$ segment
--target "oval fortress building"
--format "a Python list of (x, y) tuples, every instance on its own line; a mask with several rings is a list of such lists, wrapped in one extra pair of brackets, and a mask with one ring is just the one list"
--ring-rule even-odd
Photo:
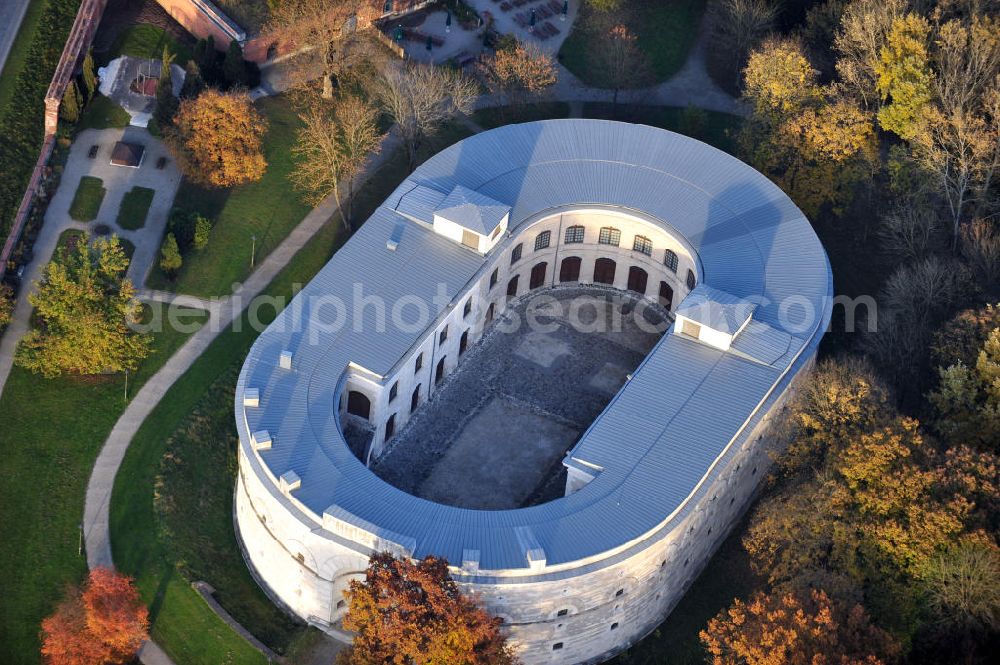
[[(556, 120), (508, 126), (465, 139), (428, 160), (400, 185), (255, 342), (238, 378), (235, 411), (240, 442), (235, 514), (247, 564), (271, 597), (308, 622), (332, 632), (346, 610), (342, 591), (364, 573), (370, 553), (381, 549), (417, 559), (432, 554), (447, 558), (454, 578), (503, 621), (524, 663), (596, 663), (640, 640), (672, 609), (745, 509), (767, 467), (768, 422), (812, 365), (832, 306), (832, 278), (827, 257), (809, 222), (781, 190), (747, 165), (694, 139), (646, 126), (595, 120)], [(436, 503), (408, 494), (380, 479), (368, 467), (516, 296), (564, 283), (597, 284), (632, 292), (674, 312), (674, 322), (565, 457), (565, 496), (523, 509), (475, 510)], [(348, 412), (367, 418), (375, 433), (361, 458), (350, 450), (342, 430)]]

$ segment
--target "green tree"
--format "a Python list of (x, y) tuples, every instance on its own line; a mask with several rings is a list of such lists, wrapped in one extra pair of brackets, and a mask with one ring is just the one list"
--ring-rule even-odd
[(134, 286), (125, 276), (129, 261), (116, 236), (97, 239), (92, 245), (85, 233), (73, 251), (58, 250), (57, 257), (46, 266), (42, 280), (28, 300), (35, 308), (36, 326), (22, 339), (15, 356), (18, 365), (50, 378), (65, 373), (88, 374), (134, 370), (150, 351), (149, 336), (131, 331), (129, 324), (137, 322), (141, 313), (141, 304), (136, 300)]
[(88, 49), (82, 64), (82, 77), (86, 92), (86, 102), (89, 103), (97, 90), (98, 85), (94, 61), (92, 53), (92, 49)]
[(941, 435), (953, 443), (968, 442), (998, 450), (1000, 442), (1000, 328), (994, 328), (987, 337), (974, 365), (968, 366), (962, 361), (944, 368), (939, 368), (939, 386), (928, 396), (937, 413), (936, 426)]
[(876, 89), (884, 103), (878, 112), (879, 125), (885, 130), (894, 132), (903, 139), (910, 140), (920, 131), (924, 109), (931, 102), (931, 85), (933, 76), (931, 72), (927, 45), (931, 27), (925, 18), (915, 13), (894, 19), (875, 68)]
[(169, 276), (174, 276), (182, 265), (182, 259), (176, 239), (172, 233), (168, 233), (165, 237), (164, 241), (161, 247), (161, 256), (159, 264), (161, 269)]
[(0, 332), (9, 324), (12, 318), (14, 309), (14, 303), (13, 290), (8, 286), (4, 284), (0, 284)]
[(81, 109), (83, 104), (80, 92), (75, 80), (71, 80), (66, 88), (59, 111), (61, 118), (73, 124), (79, 120)]
[(171, 67), (174, 56), (168, 52), (168, 48), (164, 46), (161, 62), (161, 68), (156, 91), (156, 105), (154, 116), (161, 129), (170, 125), (178, 108), (178, 101), (173, 92), (173, 85)]
[(228, 87), (246, 86), (248, 81), (248, 76), (246, 63), (244, 59), (243, 51), (238, 41), (232, 39), (225, 55), (223, 65), (223, 75)]
[(202, 76), (201, 71), (197, 63), (193, 60), (189, 60), (185, 67), (185, 77), (181, 92), (181, 99), (190, 99), (198, 96), (206, 88), (206, 84)]
[(202, 250), (206, 248), (208, 244), (212, 225), (211, 220), (196, 214), (194, 234), (192, 242), (192, 246), (197, 250)]

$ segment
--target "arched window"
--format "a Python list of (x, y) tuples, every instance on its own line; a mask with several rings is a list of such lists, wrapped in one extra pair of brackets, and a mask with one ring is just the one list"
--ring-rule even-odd
[(580, 257), (567, 257), (562, 260), (560, 267), (559, 282), (574, 282), (579, 281), (581, 267), (582, 261)]
[(547, 263), (543, 262), (534, 265), (530, 274), (529, 289), (535, 289), (540, 287), (544, 284), (547, 270)]
[(693, 290), (696, 286), (696, 278), (694, 273), (692, 270), (688, 270), (686, 278), (686, 284), (689, 289)]
[(506, 294), (509, 298), (517, 295), (518, 283), (518, 275), (516, 275), (509, 280), (507, 287)]
[(647, 272), (643, 269), (633, 265), (629, 270), (627, 289), (644, 295), (646, 291), (648, 276)]
[(600, 258), (595, 261), (594, 276), (594, 283), (613, 284), (616, 270), (616, 263), (612, 259), (604, 258)]
[(370, 401), (368, 397), (359, 391), (348, 391), (347, 413), (361, 417), (367, 420), (370, 418)]
[(584, 242), (584, 236), (585, 230), (583, 225), (574, 225), (567, 228), (565, 232), (564, 239), (564, 244), (575, 244)]
[(551, 231), (546, 230), (538, 234), (535, 239), (534, 248), (535, 251), (546, 248), (550, 247), (551, 237)]
[(386, 423), (384, 441), (388, 441), (394, 434), (395, 430), (395, 422), (396, 414), (392, 414), (388, 419)]
[(678, 267), (678, 257), (676, 253), (670, 249), (666, 249), (664, 256), (664, 265), (671, 271), (676, 274)]
[(467, 349), (468, 345), (469, 334), (469, 330), (466, 330), (462, 335), (460, 339), (459, 348), (459, 355), (464, 354)]
[(497, 283), (498, 279), (498, 269), (494, 269), (491, 275), (489, 283), (489, 288), (491, 289), (495, 287)]
[(420, 396), (421, 384), (418, 384), (411, 394), (411, 399), (410, 410), (411, 414), (417, 409), (420, 400)]
[(652, 243), (650, 239), (644, 236), (636, 235), (634, 239), (633, 247), (633, 251), (637, 251), (651, 257), (652, 249)]
[(599, 244), (619, 246), (621, 231), (612, 227), (604, 227), (600, 229), (599, 238)]
[(659, 288), (659, 303), (668, 310), (672, 309), (673, 293), (672, 287), (666, 281), (661, 281)]
[(522, 253), (523, 248), (523, 244), (520, 243), (514, 247), (511, 254), (511, 266), (515, 263), (520, 260)]
[(445, 373), (445, 365), (446, 357), (442, 357), (438, 362), (435, 374), (435, 384), (440, 383), (444, 377)]

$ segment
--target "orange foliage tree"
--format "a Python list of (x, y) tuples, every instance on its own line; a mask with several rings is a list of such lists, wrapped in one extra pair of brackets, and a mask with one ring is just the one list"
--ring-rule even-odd
[(196, 98), (183, 100), (174, 119), (174, 125), (168, 136), (169, 143), (176, 154), (186, 176), (193, 181), (208, 187), (229, 187), (258, 180), (263, 176), (267, 165), (262, 149), (263, 138), (267, 127), (266, 121), (254, 108), (249, 95), (244, 92), (224, 93), (210, 88)]
[(457, 665), (513, 665), (516, 661), (499, 630), (501, 620), (492, 616), (462, 594), (450, 576), (445, 560), (430, 556), (416, 563), (382, 552), (371, 557), (364, 581), (353, 581), (345, 595), (350, 604), (344, 623), (345, 628), (356, 632), (352, 647), (340, 655), (338, 661), (342, 665), (372, 665), (378, 663), (405, 665), (412, 663), (453, 663)]
[(768, 594), (758, 592), (747, 604), (737, 598), (731, 607), (720, 612), (699, 635), (714, 665), (877, 665), (894, 661), (900, 652), (898, 644), (884, 631), (872, 625), (862, 607), (856, 604), (850, 609), (836, 605), (822, 590), (814, 590), (807, 596)]
[(98, 568), (91, 571), (87, 584), (83, 590), (72, 588), (66, 598), (42, 624), (43, 640), (42, 653), (49, 665), (91, 665), (130, 662), (148, 636), (148, 613), (140, 598), (131, 578), (105, 568)]

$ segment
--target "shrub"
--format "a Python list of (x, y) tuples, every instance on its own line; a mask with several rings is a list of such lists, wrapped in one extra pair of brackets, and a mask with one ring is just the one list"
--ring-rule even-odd
[(212, 226), (211, 220), (196, 214), (194, 216), (195, 221), (194, 228), (194, 233), (192, 246), (197, 250), (202, 250), (207, 247)]
[(160, 268), (170, 276), (174, 276), (181, 267), (183, 261), (179, 250), (177, 241), (175, 237), (172, 233), (168, 233), (165, 238), (161, 248)]

